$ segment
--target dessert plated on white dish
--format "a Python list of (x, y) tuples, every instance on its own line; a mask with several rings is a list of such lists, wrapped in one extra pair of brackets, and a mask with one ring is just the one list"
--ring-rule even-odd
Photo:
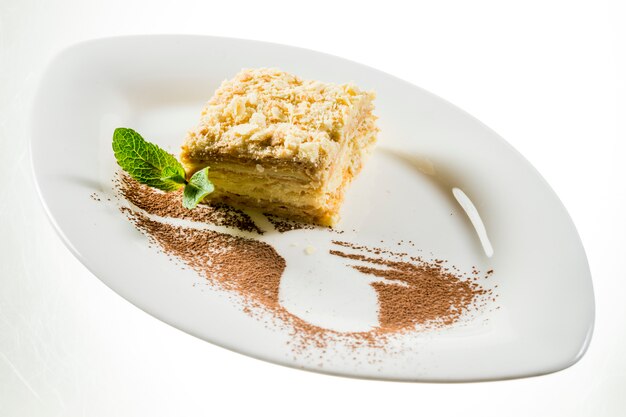
[[(567, 211), (541, 175), (501, 137), (467, 113), (414, 85), (364, 65), (314, 51), (262, 42), (214, 37), (161, 35), (100, 39), (73, 45), (56, 56), (45, 71), (35, 98), (32, 121), (31, 157), (40, 197), (51, 220), (65, 244), (90, 271), (121, 296), (162, 321), (217, 345), (274, 363), (338, 375), (392, 380), (449, 382), (504, 379), (540, 375), (564, 369), (580, 360), (590, 341), (594, 319), (593, 286), (583, 247)], [(244, 68), (278, 68), (305, 78), (340, 84), (350, 82), (376, 94), (378, 142), (362, 170), (349, 187), (334, 230), (320, 227), (279, 232), (260, 217), (250, 214), (266, 233), (250, 238), (271, 246), (286, 263), (280, 279), (280, 306), (303, 322), (333, 332), (322, 347), (308, 343), (294, 349), (294, 326), (282, 326), (269, 316), (249, 314), (235, 294), (206, 284), (208, 278), (165, 257), (119, 210), (128, 204), (118, 195), (112, 181), (118, 169), (111, 148), (111, 135), (118, 126), (132, 127), (177, 156), (188, 129), (197, 123), (198, 112), (221, 83)], [(353, 260), (332, 255), (344, 243), (443, 261), (460, 271), (492, 272), (487, 279), (476, 280), (495, 295), (450, 324), (388, 334), (371, 345), (350, 343), (340, 335), (373, 334), (381, 329), (384, 306), (370, 276), (354, 268)]]

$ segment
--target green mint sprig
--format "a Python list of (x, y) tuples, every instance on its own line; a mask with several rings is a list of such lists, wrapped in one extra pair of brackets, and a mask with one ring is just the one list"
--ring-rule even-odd
[(184, 186), (182, 205), (189, 210), (195, 208), (200, 201), (214, 190), (214, 186), (208, 178), (208, 167), (196, 172), (190, 179), (186, 180), (185, 170), (176, 158), (158, 146), (143, 139), (141, 135), (132, 129), (128, 128), (118, 128), (114, 130), (112, 146), (116, 160), (120, 167), (138, 182), (167, 192), (177, 190)]

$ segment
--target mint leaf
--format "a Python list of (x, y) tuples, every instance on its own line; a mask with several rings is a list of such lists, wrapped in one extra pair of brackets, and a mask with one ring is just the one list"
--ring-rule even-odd
[(195, 173), (188, 182), (183, 167), (175, 157), (156, 145), (144, 140), (139, 133), (129, 128), (118, 128), (114, 131), (112, 147), (118, 164), (133, 178), (143, 184), (166, 191), (173, 191), (179, 189), (184, 185), (183, 196), (183, 206), (188, 209), (194, 209), (201, 200), (214, 190), (214, 186), (208, 178), (208, 167)]
[(180, 188), (185, 182), (185, 170), (175, 157), (156, 145), (146, 141), (134, 130), (127, 128), (117, 128), (114, 132), (112, 146), (118, 164), (133, 178), (143, 184), (166, 191), (172, 191)]
[(195, 173), (186, 185), (183, 192), (183, 206), (188, 209), (192, 209), (196, 207), (199, 202), (207, 195), (214, 191), (214, 186), (208, 178), (208, 167)]
[(179, 167), (168, 166), (163, 169), (162, 174), (161, 180), (166, 181), (172, 181), (182, 185), (185, 185), (187, 182), (185, 176), (184, 169), (181, 173)]

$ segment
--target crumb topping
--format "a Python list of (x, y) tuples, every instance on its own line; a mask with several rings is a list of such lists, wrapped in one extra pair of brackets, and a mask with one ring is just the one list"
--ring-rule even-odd
[(353, 84), (334, 84), (311, 80), (305, 80), (277, 69), (262, 68), (258, 69), (244, 69), (231, 80), (225, 80), (202, 110), (201, 122), (197, 128), (189, 132), (183, 148), (183, 159), (191, 160), (210, 155), (241, 155), (259, 160), (268, 159), (289, 159), (318, 166), (336, 154), (347, 130), (357, 128), (351, 125), (361, 111), (371, 111), (374, 93), (362, 91)]

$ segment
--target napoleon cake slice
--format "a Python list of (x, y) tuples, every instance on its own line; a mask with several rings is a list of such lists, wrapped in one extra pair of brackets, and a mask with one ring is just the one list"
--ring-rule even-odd
[(375, 143), (378, 130), (373, 113), (374, 93), (363, 91), (351, 84), (335, 84), (303, 79), (277, 69), (244, 69), (232, 79), (224, 81), (203, 109), (200, 124), (189, 132), (182, 148), (181, 159), (188, 175), (209, 166), (209, 178), (215, 186), (215, 191), (207, 196), (206, 201), (259, 209), (266, 213), (305, 222), (328, 226), (334, 226), (339, 218), (339, 211), (347, 186), (360, 170), (364, 160)]

